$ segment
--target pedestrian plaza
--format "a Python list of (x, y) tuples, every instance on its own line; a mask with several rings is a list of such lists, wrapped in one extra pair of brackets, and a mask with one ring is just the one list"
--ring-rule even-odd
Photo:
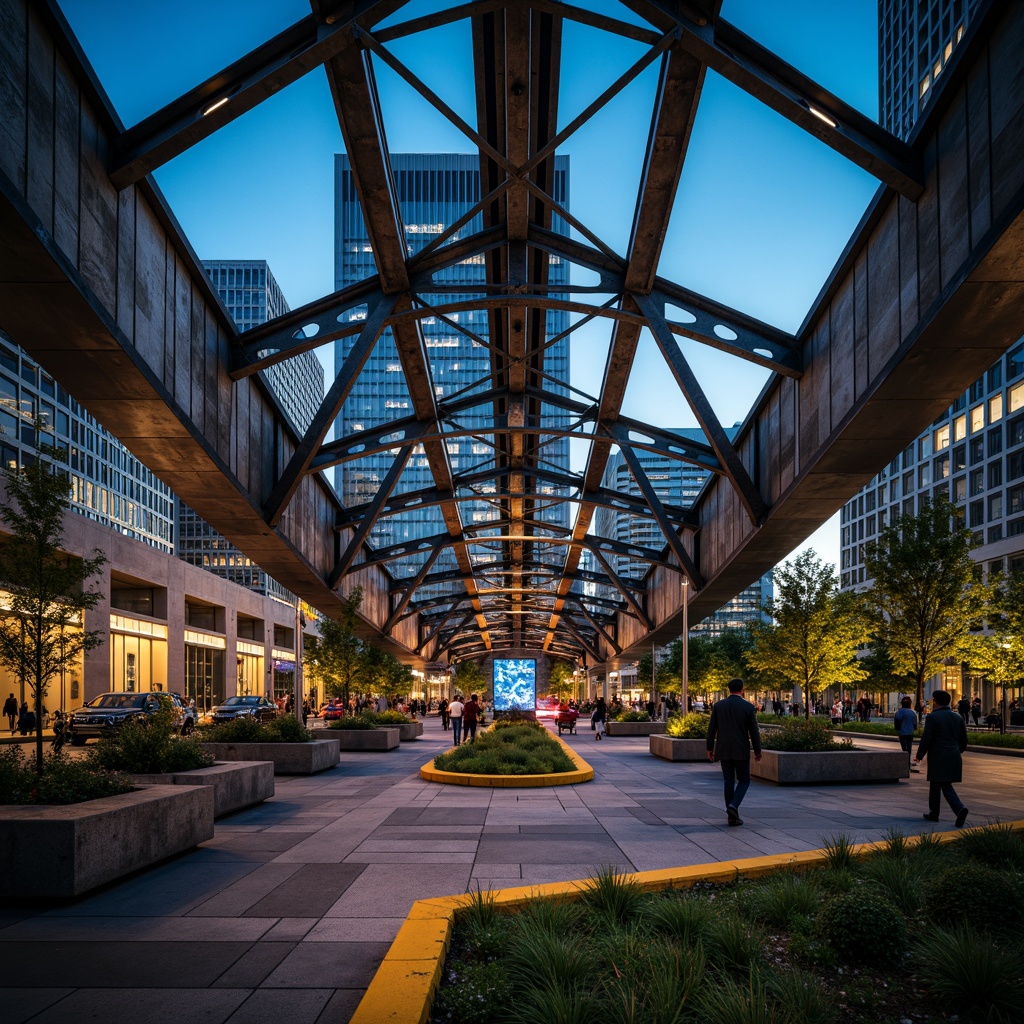
[[(533, 790), (465, 788), (423, 782), (417, 769), (447, 747), (450, 737), (431, 716), (421, 739), (388, 754), (343, 753), (339, 767), (312, 777), (278, 777), (271, 801), (217, 821), (215, 837), (200, 847), (80, 899), (56, 904), (15, 903), (0, 908), (0, 962), (4, 963), (3, 1020), (9, 1024), (79, 1024), (82, 1020), (230, 1024), (341, 1024), (349, 1019), (414, 900), (472, 891), (580, 879), (605, 866), (638, 871), (813, 849), (840, 832), (859, 842), (881, 839), (891, 828), (913, 833), (954, 828), (946, 808), (938, 826), (922, 821), (928, 797), (924, 772), (898, 784), (781, 788), (754, 780), (742, 808), (744, 827), (727, 828), (719, 766), (710, 764), (671, 764), (650, 756), (646, 738), (607, 738), (599, 745), (586, 727), (564, 739), (594, 766), (593, 783)], [(970, 809), (969, 826), (1024, 818), (1024, 758), (967, 753), (960, 794)], [(859, 746), (892, 746), (883, 740), (857, 740)]]

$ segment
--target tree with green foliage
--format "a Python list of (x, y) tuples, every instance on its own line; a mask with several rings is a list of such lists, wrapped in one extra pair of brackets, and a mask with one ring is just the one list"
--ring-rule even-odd
[(342, 697), (347, 707), (352, 688), (366, 671), (364, 645), (355, 632), (357, 613), (362, 601), (362, 588), (357, 586), (344, 600), (341, 612), (337, 619), (322, 617), (316, 623), (319, 636), (307, 638), (304, 643), (303, 661), (307, 668), (322, 683), (324, 695)]
[(856, 650), (869, 636), (869, 621), (858, 595), (840, 593), (834, 566), (823, 563), (813, 549), (807, 549), (792, 562), (785, 563), (775, 570), (776, 598), (765, 606), (773, 622), (755, 624), (752, 630), (753, 647), (746, 655), (746, 662), (755, 671), (769, 678), (783, 680), (791, 687), (798, 684), (804, 689), (805, 716), (809, 717), (812, 695), (828, 687), (858, 682), (867, 675), (856, 659)]
[(411, 667), (401, 661), (394, 655), (389, 652), (382, 651), (376, 660), (375, 667), (374, 685), (378, 692), (387, 697), (390, 703), (397, 698), (406, 696), (410, 693), (414, 680)]
[(457, 664), (454, 685), (456, 690), (466, 696), (476, 693), (483, 696), (487, 689), (487, 679), (485, 674), (478, 663), (474, 661), (462, 661)]
[(865, 546), (865, 568), (874, 583), (865, 596), (872, 611), (874, 636), (885, 643), (896, 672), (912, 676), (916, 690), (916, 707), (922, 710), (924, 681), (941, 670), (946, 658), (960, 660), (970, 655), (972, 628), (979, 629), (992, 595), (989, 588), (981, 582), (978, 567), (970, 555), (971, 533), (958, 510), (945, 498), (924, 504), (916, 516), (906, 516), (883, 529), (877, 540)]
[(968, 640), (969, 650), (968, 658), (972, 671), (981, 672), (1002, 689), (1005, 702), (1007, 687), (1020, 686), (1024, 673), (1024, 575), (1014, 573), (1008, 576), (1000, 575), (990, 579), (989, 609), (987, 616), (989, 632), (985, 634), (971, 633)]
[(565, 702), (575, 697), (576, 685), (573, 666), (570, 662), (560, 659), (556, 659), (550, 668), (548, 683), (548, 694), (561, 702)]
[(22, 468), (4, 470), (7, 500), (0, 508), (0, 518), (11, 530), (11, 538), (0, 547), (0, 588), (9, 594), (6, 606), (0, 606), (0, 663), (16, 674), (29, 691), (36, 716), (36, 773), (43, 773), (42, 706), (50, 681), (76, 664), (80, 656), (104, 643), (105, 631), (84, 629), (84, 615), (102, 598), (99, 591), (88, 589), (89, 581), (99, 573), (107, 558), (96, 549), (89, 558), (76, 558), (62, 551), (64, 515), (70, 507), (70, 484), (67, 474), (54, 465), (65, 457), (58, 448), (40, 444), (33, 459), (26, 458)]

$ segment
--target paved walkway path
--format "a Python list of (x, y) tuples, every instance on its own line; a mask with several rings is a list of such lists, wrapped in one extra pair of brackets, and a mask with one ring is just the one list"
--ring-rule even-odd
[[(386, 755), (344, 754), (339, 768), (311, 778), (277, 778), (274, 799), (218, 822), (215, 837), (200, 848), (77, 901), (51, 906), (28, 904), (0, 907), (0, 1018), (9, 1024), (80, 1024), (84, 1021), (161, 1024), (204, 1021), (208, 1024), (345, 1024), (414, 900), (484, 888), (577, 879), (604, 865), (641, 870), (814, 848), (837, 831), (863, 841), (881, 838), (890, 827), (920, 832), (927, 791), (923, 773), (897, 785), (779, 788), (754, 781), (742, 808), (744, 827), (726, 828), (719, 768), (708, 764), (674, 765), (649, 756), (646, 739), (595, 739), (585, 726), (569, 741), (591, 762), (597, 775), (591, 784), (542, 790), (471, 789), (424, 783), (416, 770), (448, 744), (437, 719), (428, 719), (423, 738)], [(1024, 760), (968, 754), (960, 793), (971, 810), (970, 824), (1024, 818)], [(946, 810), (938, 828), (953, 827)]]

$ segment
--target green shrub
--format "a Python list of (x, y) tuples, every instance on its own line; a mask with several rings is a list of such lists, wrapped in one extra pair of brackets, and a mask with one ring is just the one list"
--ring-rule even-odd
[(202, 728), (200, 738), (203, 742), (220, 743), (265, 743), (288, 742), (310, 742), (314, 740), (313, 734), (303, 727), (300, 721), (292, 715), (285, 715), (265, 723), (260, 723), (248, 717), (242, 717), (217, 725)]
[(864, 875), (877, 884), (881, 892), (907, 917), (914, 917), (920, 909), (922, 898), (922, 882), (919, 868), (906, 857), (880, 855), (867, 862), (864, 868)]
[(745, 908), (750, 914), (776, 928), (787, 928), (796, 918), (812, 919), (819, 908), (820, 894), (815, 881), (809, 876), (788, 872), (772, 876), (751, 892)]
[(852, 869), (856, 860), (853, 850), (854, 844), (850, 836), (844, 833), (838, 833), (823, 841), (822, 849), (823, 849), (826, 868), (836, 871), (844, 871)]
[(456, 960), (445, 964), (445, 984), (439, 988), (433, 1010), (433, 1019), (457, 1021), (461, 1024), (490, 1024), (496, 1018), (503, 1018), (505, 1010), (512, 1000), (512, 986), (502, 965), (498, 962), (469, 964)]
[(161, 709), (151, 716), (133, 718), (101, 738), (89, 756), (100, 768), (136, 774), (158, 774), (199, 769), (213, 765), (215, 759), (203, 750), (197, 738), (176, 736), (174, 729), (174, 712), (169, 697), (160, 696)]
[(928, 999), (945, 1012), (952, 1011), (969, 1020), (1004, 1022), (1019, 1021), (1024, 998), (1024, 971), (1019, 949), (999, 944), (989, 935), (976, 932), (968, 926), (959, 925), (949, 929), (936, 929), (926, 934), (913, 950), (913, 963), (928, 982), (923, 988)]
[(331, 721), (327, 727), (328, 729), (341, 730), (370, 730), (378, 727), (378, 723), (375, 719), (376, 716), (371, 717), (371, 713), (364, 713), (358, 716), (348, 716), (341, 719)]
[(744, 971), (758, 967), (764, 959), (765, 937), (761, 929), (733, 912), (720, 912), (713, 917), (706, 928), (704, 941), (709, 965), (731, 974), (737, 970)]
[(49, 752), (44, 757), (43, 774), (38, 776), (34, 759), (22, 755), (21, 744), (10, 744), (0, 748), (0, 804), (24, 805), (29, 804), (70, 804), (130, 792), (133, 787), (131, 780), (123, 774), (107, 771), (84, 759), (72, 759), (62, 752)]
[(948, 864), (927, 877), (924, 883), (923, 912), (929, 920), (940, 926), (971, 925), (998, 935), (1013, 934), (1024, 914), (1024, 897), (1020, 877), (979, 862), (963, 859)]
[(575, 765), (558, 742), (543, 728), (522, 724), (485, 732), (478, 736), (475, 743), (466, 743), (434, 758), (434, 766), (439, 770), (477, 774), (516, 775), (561, 773), (575, 770)]
[(819, 935), (843, 958), (868, 963), (888, 963), (900, 956), (906, 944), (906, 926), (902, 915), (887, 901), (881, 897), (861, 889), (838, 896), (825, 904), (819, 914), (816, 922)]
[(779, 729), (766, 732), (761, 744), (767, 749), (794, 752), (820, 752), (852, 748), (852, 741), (845, 739), (838, 740), (833, 736), (828, 720), (820, 718), (803, 719), (792, 717), (782, 721)]
[(415, 720), (412, 716), (397, 710), (389, 710), (381, 712), (363, 712), (361, 717), (366, 719), (376, 725), (398, 725), (410, 723)]
[(602, 868), (581, 887), (581, 902), (593, 914), (607, 922), (618, 924), (624, 924), (635, 918), (650, 900), (635, 880), (609, 866)]
[(786, 1018), (777, 1003), (770, 999), (763, 983), (755, 972), (751, 972), (745, 982), (738, 982), (729, 977), (722, 978), (716, 984), (703, 987), (700, 992), (700, 1007), (703, 1021), (716, 1024), (784, 1024)]
[[(838, 730), (863, 734), (897, 736), (894, 724), (891, 719), (889, 721), (864, 723), (857, 721), (851, 721), (833, 728)], [(918, 727), (913, 735), (920, 737), (923, 733), (923, 727)]]
[(713, 916), (712, 907), (705, 901), (688, 895), (669, 893), (662, 898), (654, 901), (647, 916), (653, 930), (677, 941), (684, 947), (694, 946), (703, 939), (707, 927)]
[(833, 996), (818, 979), (801, 971), (785, 970), (769, 976), (768, 988), (782, 1014), (782, 1019), (788, 1024), (829, 1024), (837, 1018)]
[(617, 713), (613, 716), (609, 716), (613, 720), (623, 722), (651, 722), (651, 717), (646, 711), (626, 710)]
[(668, 719), (666, 731), (668, 735), (677, 738), (705, 739), (707, 735), (710, 715), (696, 713), (689, 713), (685, 715), (672, 714)]
[(1014, 831), (1011, 826), (997, 823), (986, 827), (972, 830), (962, 836), (956, 844), (953, 852), (958, 856), (965, 856), (973, 860), (998, 868), (1019, 871), (1024, 871), (1024, 835)]

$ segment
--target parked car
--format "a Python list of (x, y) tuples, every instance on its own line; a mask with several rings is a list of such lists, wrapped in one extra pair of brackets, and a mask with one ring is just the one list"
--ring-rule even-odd
[(214, 724), (231, 721), (237, 718), (248, 717), (260, 722), (273, 720), (278, 716), (278, 710), (276, 705), (264, 696), (250, 695), (231, 696), (211, 711), (211, 719)]
[(175, 716), (175, 730), (186, 736), (196, 727), (197, 711), (180, 694), (163, 692), (113, 692), (99, 695), (71, 713), (70, 722), (72, 746), (83, 746), (89, 737), (100, 737), (109, 730), (119, 728), (128, 720), (155, 714), (161, 707), (161, 698), (170, 699)]
[(344, 717), (345, 713), (345, 708), (342, 702), (330, 701), (321, 708), (320, 716), (324, 721), (338, 720)]

